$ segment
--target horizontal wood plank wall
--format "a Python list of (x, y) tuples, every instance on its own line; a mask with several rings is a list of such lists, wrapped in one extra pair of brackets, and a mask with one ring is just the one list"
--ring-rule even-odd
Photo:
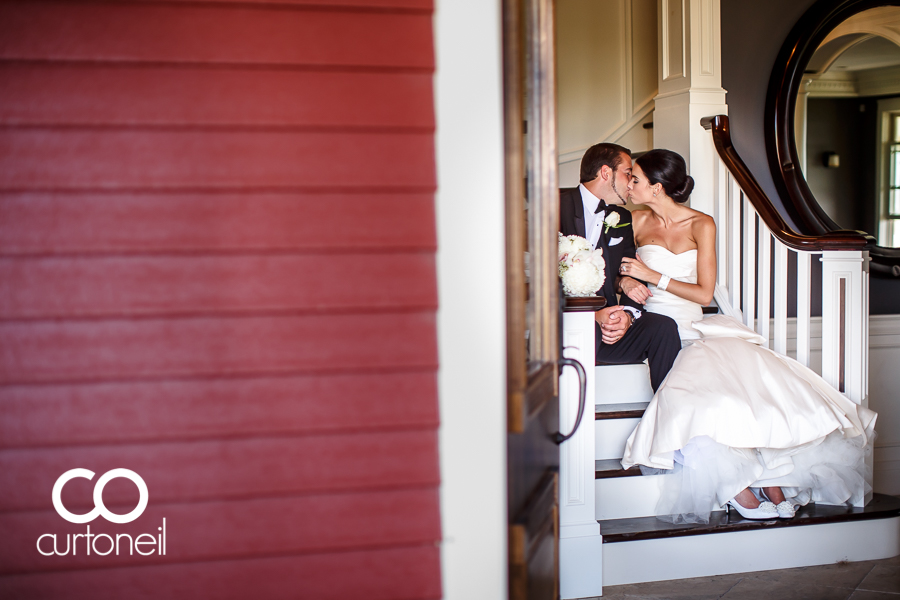
[[(440, 597), (436, 355), (432, 0), (222, 0), (102, 2), (20, 1), (0, 3), (0, 491), (0, 598), (306, 598), (427, 599)], [(55, 533), (62, 551), (68, 534), (84, 534), (86, 526), (67, 523), (53, 509), (50, 490), (61, 473), (80, 466), (100, 475), (119, 466), (141, 474), (149, 490), (148, 508), (135, 522), (118, 525), (99, 518), (90, 523), (92, 534), (154, 533), (166, 519), (166, 555), (85, 555), (83, 543), (76, 555), (42, 556), (35, 545), (40, 534)], [(135, 485), (115, 478), (104, 488), (104, 504), (122, 515), (138, 503)], [(94, 482), (76, 478), (63, 488), (63, 503), (74, 514), (91, 510)]]

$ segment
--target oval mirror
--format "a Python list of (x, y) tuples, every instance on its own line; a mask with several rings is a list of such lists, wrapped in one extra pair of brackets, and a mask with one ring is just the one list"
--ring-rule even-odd
[(781, 196), (789, 201), (792, 216), (807, 233), (820, 234), (843, 229), (862, 230), (875, 237), (877, 245), (871, 248), (873, 274), (900, 276), (900, 0), (820, 0), (807, 11), (788, 36), (773, 69), (766, 109), (766, 130), (769, 165)]

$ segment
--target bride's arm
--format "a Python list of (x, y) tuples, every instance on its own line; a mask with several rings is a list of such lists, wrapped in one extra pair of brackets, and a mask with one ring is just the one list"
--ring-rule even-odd
[(697, 267), (698, 279), (697, 284), (690, 284), (672, 279), (667, 287), (668, 291), (678, 296), (705, 306), (710, 304), (713, 298), (715, 288), (717, 272), (716, 253), (716, 228), (714, 220), (706, 214), (695, 221), (692, 232), (698, 245)]
[[(715, 249), (716, 230), (714, 220), (706, 214), (696, 217), (692, 227), (692, 234), (698, 245), (697, 267), (698, 279), (696, 285), (671, 279), (665, 289), (669, 292), (680, 297), (705, 306), (712, 301), (715, 287), (717, 267)], [(658, 285), (663, 274), (653, 271), (639, 260), (623, 259), (623, 263), (627, 263), (628, 275), (655, 285)]]

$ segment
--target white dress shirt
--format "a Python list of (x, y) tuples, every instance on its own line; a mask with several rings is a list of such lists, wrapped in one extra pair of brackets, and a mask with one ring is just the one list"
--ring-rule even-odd
[(600, 203), (600, 199), (593, 195), (583, 184), (579, 184), (579, 189), (584, 209), (585, 231), (585, 237), (591, 244), (592, 248), (596, 249), (603, 228), (605, 215), (605, 210), (594, 214)]

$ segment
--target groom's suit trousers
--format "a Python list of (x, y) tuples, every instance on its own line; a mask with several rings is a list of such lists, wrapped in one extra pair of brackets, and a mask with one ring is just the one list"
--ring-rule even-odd
[(614, 344), (603, 344), (600, 325), (595, 323), (595, 355), (597, 363), (612, 364), (630, 364), (639, 363), (648, 358), (652, 390), (656, 391), (670, 370), (681, 347), (681, 343), (675, 322), (668, 317), (643, 311), (640, 318), (636, 319), (620, 340)]

